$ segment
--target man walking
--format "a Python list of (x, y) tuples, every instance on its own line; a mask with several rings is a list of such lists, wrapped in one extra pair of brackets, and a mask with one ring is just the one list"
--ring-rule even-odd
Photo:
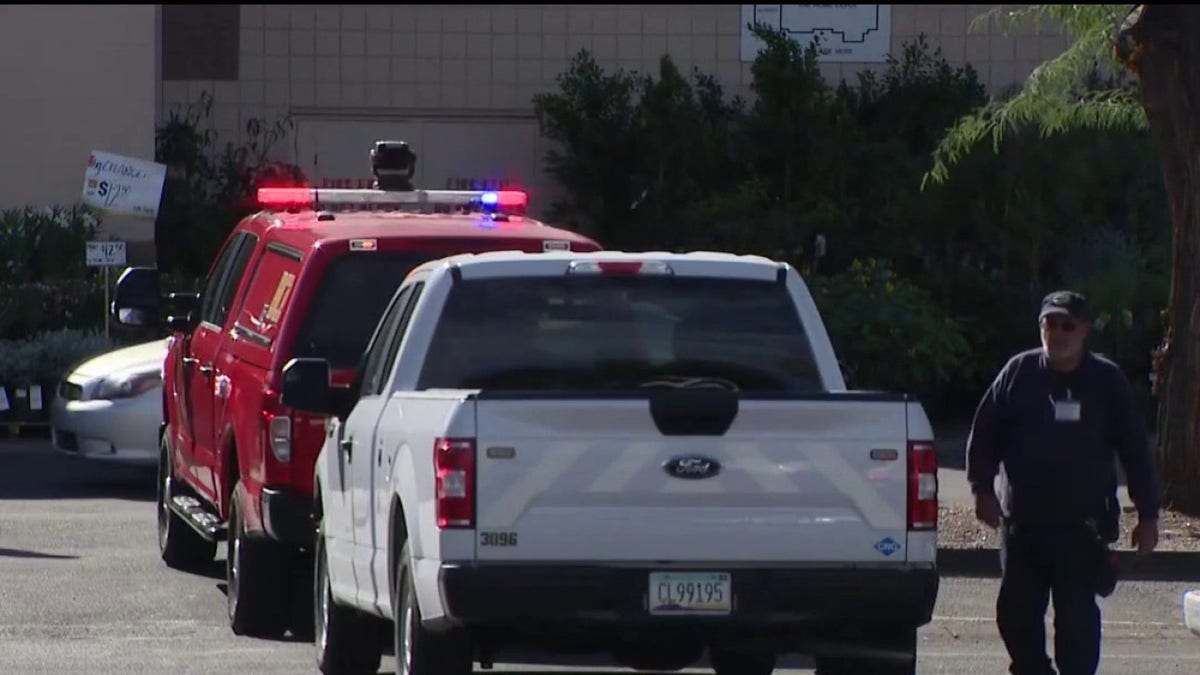
[[(1105, 544), (1118, 538), (1120, 509), (1116, 501), (1117, 478), (1114, 457), (1120, 458), (1139, 517), (1132, 541), (1140, 554), (1149, 554), (1157, 545), (1160, 496), (1144, 424), (1133, 403), (1129, 383), (1116, 364), (1085, 349), (1090, 323), (1085, 299), (1077, 293), (1062, 290), (1045, 296), (1039, 317), (1042, 347), (1017, 354), (1004, 366), (978, 405), (967, 445), (967, 475), (976, 499), (976, 518), (994, 528), (1002, 528), (1001, 559), (1003, 577), (996, 608), (998, 628), (1011, 659), (1010, 672), (1015, 675), (1055, 675), (1045, 649), (1045, 617), (1052, 592), (1055, 601), (1054, 660), (1061, 675), (1095, 675), (1100, 660), (1101, 620), (1096, 596), (1110, 593), (1114, 582)], [(1000, 474), (999, 498), (993, 483)]]

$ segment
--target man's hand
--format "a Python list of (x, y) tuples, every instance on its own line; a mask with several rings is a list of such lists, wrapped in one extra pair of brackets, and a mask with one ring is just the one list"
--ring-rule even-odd
[(976, 515), (977, 519), (993, 528), (997, 528), (1001, 525), (1002, 510), (997, 496), (993, 491), (987, 490), (976, 494)]
[(1159, 536), (1157, 519), (1144, 519), (1139, 521), (1132, 532), (1131, 545), (1136, 548), (1139, 555), (1148, 555), (1157, 547)]

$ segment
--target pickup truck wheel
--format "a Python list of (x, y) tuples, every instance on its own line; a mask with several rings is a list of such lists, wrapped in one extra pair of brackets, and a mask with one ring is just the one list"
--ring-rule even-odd
[(160, 446), (156, 500), (157, 520), (157, 535), (160, 557), (169, 567), (185, 570), (193, 570), (213, 560), (216, 549), (216, 542), (205, 539), (168, 506), (176, 495), (176, 490), (168, 438), (165, 432), (160, 437)]
[(423, 628), (421, 621), (421, 615), (414, 588), (414, 581), (411, 566), (410, 549), (406, 543), (399, 557), (394, 577), (392, 605), (395, 609), (395, 653), (397, 662), (396, 675), (470, 675), (473, 669), (474, 660), (469, 641), (459, 629), (446, 633), (436, 633)]
[(710, 664), (717, 675), (770, 675), (775, 671), (776, 659), (774, 654), (751, 654), (714, 648), (710, 651)]
[(288, 628), (290, 603), (287, 594), (289, 576), (287, 566), (288, 560), (279, 546), (268, 540), (247, 538), (243, 525), (243, 509), (240, 482), (234, 486), (230, 511), (228, 548), (226, 558), (228, 615), (231, 628), (236, 635), (276, 638), (282, 636)]
[(335, 603), (331, 593), (323, 524), (323, 519), (316, 537), (314, 563), (315, 567), (313, 592), (314, 608), (315, 639), (318, 669), (325, 675), (372, 675), (377, 672), (381, 661), (381, 647), (375, 623), (368, 617), (350, 608), (343, 607)]

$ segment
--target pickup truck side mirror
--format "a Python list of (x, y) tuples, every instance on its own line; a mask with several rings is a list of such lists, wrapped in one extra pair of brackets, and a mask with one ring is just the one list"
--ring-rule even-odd
[(166, 295), (165, 299), (168, 307), (172, 310), (172, 313), (185, 314), (189, 314), (193, 313), (198, 309), (199, 305), (200, 294), (195, 292), (173, 292)]
[(129, 326), (155, 326), (161, 322), (160, 311), (160, 277), (157, 269), (148, 267), (129, 267), (122, 273), (117, 282), (110, 311), (118, 323)]
[(307, 412), (341, 418), (347, 417), (353, 404), (349, 389), (331, 386), (331, 368), (328, 360), (316, 358), (293, 358), (282, 369), (283, 382), (281, 392), (281, 403), (286, 407)]
[(167, 329), (174, 333), (187, 333), (195, 326), (195, 315), (199, 305), (199, 293), (171, 293), (166, 296), (166, 304), (169, 312), (166, 322)]

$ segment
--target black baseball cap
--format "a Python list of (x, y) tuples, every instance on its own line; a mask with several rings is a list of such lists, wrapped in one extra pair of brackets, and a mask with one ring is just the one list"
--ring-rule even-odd
[(1086, 299), (1083, 295), (1072, 291), (1055, 291), (1045, 296), (1042, 302), (1038, 321), (1050, 315), (1058, 315), (1067, 316), (1080, 321), (1088, 321), (1088, 311)]

